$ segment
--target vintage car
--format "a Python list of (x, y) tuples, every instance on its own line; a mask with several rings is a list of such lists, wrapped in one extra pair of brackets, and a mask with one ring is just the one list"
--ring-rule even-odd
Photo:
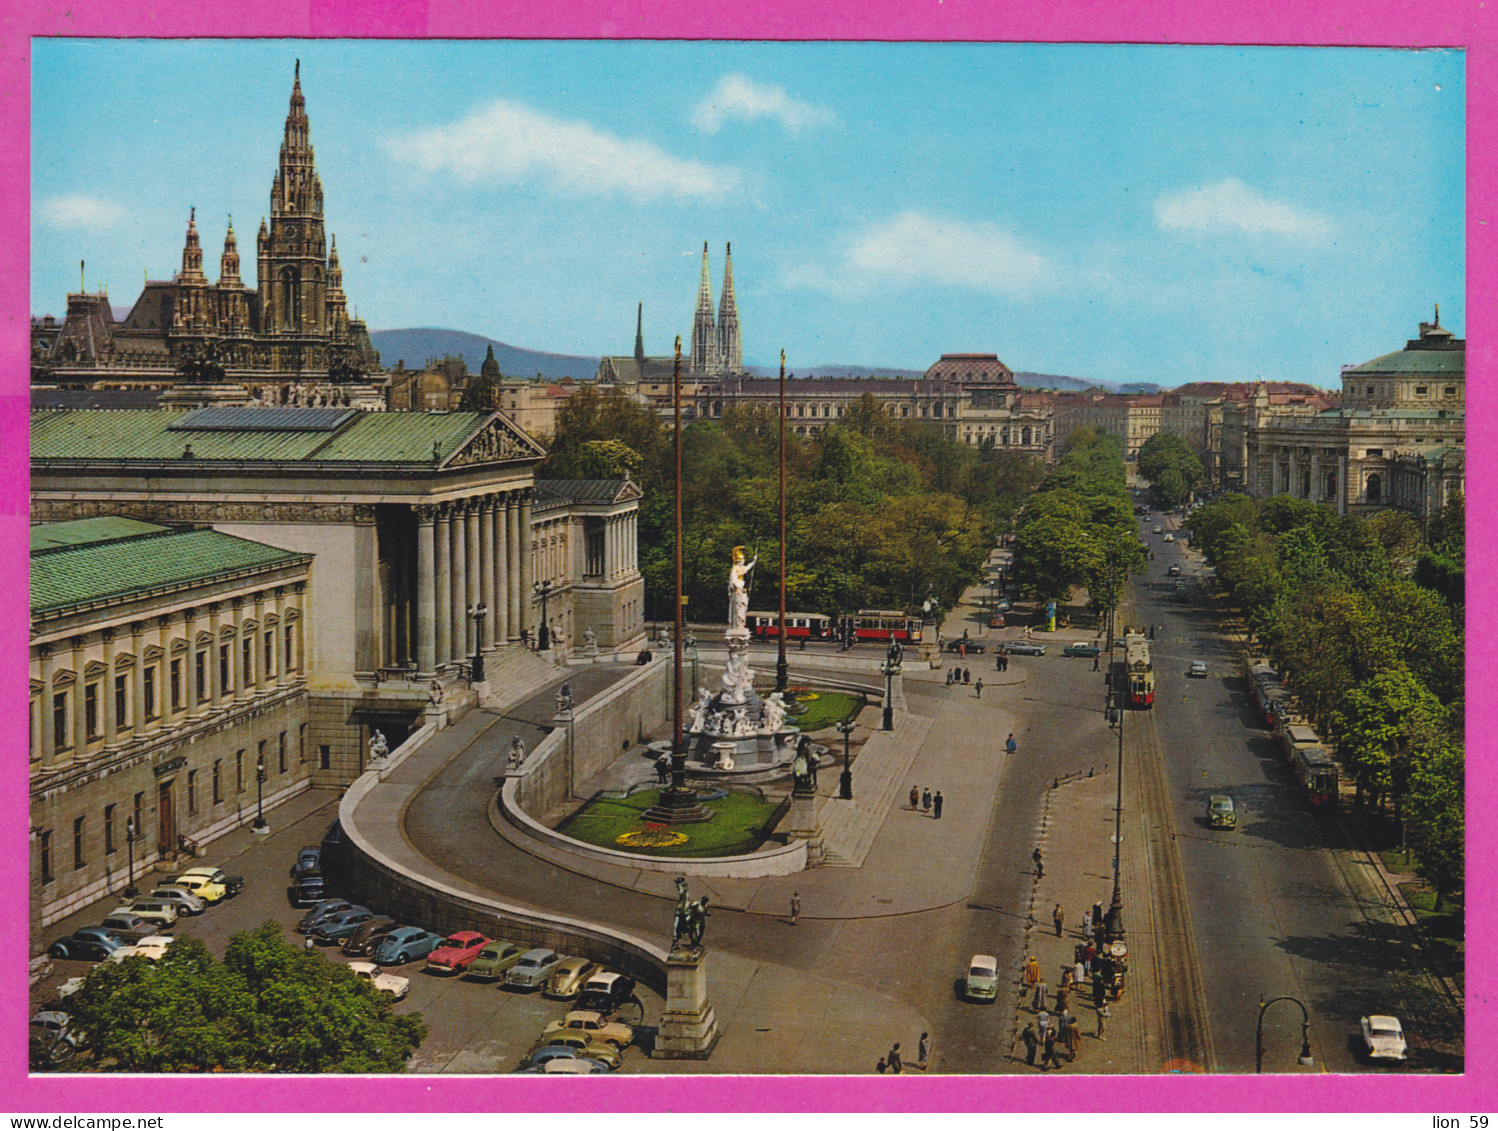
[(63, 938), (56, 940), (48, 949), (48, 954), (56, 958), (101, 961), (127, 943), (111, 930), (101, 927), (84, 927)]
[(547, 948), (534, 948), (522, 955), (519, 961), (507, 971), (505, 979), (506, 986), (528, 989), (539, 988), (562, 961), (562, 956)]
[(387, 994), (396, 1002), (405, 998), (410, 990), (410, 979), (385, 972), (372, 962), (359, 961), (348, 964), (350, 969), (358, 979), (370, 983), (376, 991)]
[(609, 1014), (620, 1008), (634, 997), (636, 985), (635, 979), (627, 975), (611, 971), (600, 971), (587, 980), (576, 1003), (577, 1008)]
[(1407, 1046), (1400, 1021), (1391, 1015), (1369, 1015), (1361, 1018), (1360, 1026), (1362, 1039), (1366, 1055), (1371, 1059), (1405, 1061), (1407, 1054)]
[(521, 959), (524, 952), (519, 945), (505, 940), (492, 940), (480, 950), (478, 955), (469, 966), (465, 975), (471, 979), (486, 980), (498, 979)]
[(476, 958), (483, 947), (492, 941), (477, 932), (469, 931), (459, 931), (445, 938), (440, 945), (427, 956), (426, 968), (435, 972), (463, 973)]
[(1007, 655), (1043, 656), (1045, 652), (1045, 646), (1024, 640), (1013, 640), (1002, 645), (1002, 649)]
[(1080, 656), (1090, 658), (1100, 655), (1103, 649), (1095, 643), (1085, 642), (1075, 642), (1065, 646), (1062, 651), (1062, 656)]
[(543, 1039), (549, 1039), (558, 1032), (577, 1032), (585, 1034), (595, 1040), (605, 1042), (621, 1050), (633, 1041), (634, 1029), (620, 1022), (605, 1020), (603, 1015), (595, 1011), (573, 1010), (565, 1014), (563, 1018), (549, 1023), (542, 1032)]
[(1211, 795), (1208, 802), (1207, 811), (1208, 820), (1211, 827), (1216, 828), (1236, 828), (1237, 816), (1233, 800), (1229, 795)]
[(548, 978), (542, 992), (544, 997), (560, 1000), (571, 1000), (578, 996), (587, 980), (597, 971), (598, 966), (585, 958), (577, 957), (569, 957), (556, 967)]
[(998, 959), (992, 955), (975, 954), (970, 960), (967, 974), (963, 983), (963, 996), (976, 1001), (995, 1001), (998, 990)]
[(377, 946), (373, 955), (374, 961), (382, 965), (403, 965), (415, 959), (423, 958), (444, 941), (442, 936), (417, 927), (400, 927), (386, 935)]

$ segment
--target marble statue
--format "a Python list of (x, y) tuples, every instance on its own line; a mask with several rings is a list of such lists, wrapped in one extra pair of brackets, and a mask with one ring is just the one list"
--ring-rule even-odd
[(765, 698), (762, 707), (762, 725), (764, 729), (774, 733), (779, 731), (783, 725), (786, 712), (781, 692), (774, 692)]
[(689, 723), (687, 728), (689, 732), (695, 732), (706, 727), (711, 698), (711, 690), (703, 686), (699, 691), (699, 697), (696, 703), (688, 708)]
[(512, 738), (509, 751), (508, 761), (509, 769), (518, 768), (523, 762), (527, 754), (526, 746), (520, 736), (516, 734)]
[(556, 714), (563, 714), (572, 711), (574, 705), (569, 685), (564, 683), (555, 696)]
[(585, 628), (583, 634), (584, 638), (585, 648), (592, 651), (596, 651), (597, 645), (597, 640), (595, 631), (590, 626)]
[(728, 630), (745, 629), (747, 624), (748, 596), (747, 582), (749, 574), (757, 563), (757, 557), (746, 562), (743, 546), (735, 546), (732, 551), (732, 563), (729, 573), (728, 589), (729, 603)]
[(383, 758), (389, 754), (388, 742), (382, 731), (377, 728), (369, 742), (370, 760), (375, 761)]

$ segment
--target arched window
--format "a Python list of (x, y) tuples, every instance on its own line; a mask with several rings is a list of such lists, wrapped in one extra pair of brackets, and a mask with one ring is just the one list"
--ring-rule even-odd
[(1029, 445), (1032, 441), (1032, 430), (1030, 426), (1024, 426), (1021, 430), (1021, 441), (1022, 445)]
[(301, 325), (301, 281), (300, 272), (295, 266), (285, 266), (279, 273), (279, 282), (281, 294), (281, 321), (284, 328), (299, 329)]
[(1366, 483), (1366, 497), (1368, 502), (1377, 502), (1382, 500), (1382, 486), (1381, 477), (1377, 472), (1369, 474)]

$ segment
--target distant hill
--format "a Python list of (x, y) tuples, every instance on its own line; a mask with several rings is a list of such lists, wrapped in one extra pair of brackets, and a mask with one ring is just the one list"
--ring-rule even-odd
[(556, 354), (519, 348), (493, 339), (461, 331), (436, 328), (414, 328), (373, 331), (370, 336), (384, 366), (392, 369), (398, 360), (404, 360), (407, 369), (421, 368), (429, 360), (438, 360), (445, 356), (462, 356), (471, 372), (478, 373), (491, 344), (502, 374), (508, 377), (529, 378), (539, 375), (549, 379), (593, 379), (601, 358)]

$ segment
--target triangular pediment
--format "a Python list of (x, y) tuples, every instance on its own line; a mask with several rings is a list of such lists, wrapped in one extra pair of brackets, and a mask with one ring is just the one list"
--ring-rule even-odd
[(543, 446), (507, 417), (496, 412), (470, 437), (441, 463), (443, 468), (521, 461), (535, 461), (545, 457), (546, 451)]

